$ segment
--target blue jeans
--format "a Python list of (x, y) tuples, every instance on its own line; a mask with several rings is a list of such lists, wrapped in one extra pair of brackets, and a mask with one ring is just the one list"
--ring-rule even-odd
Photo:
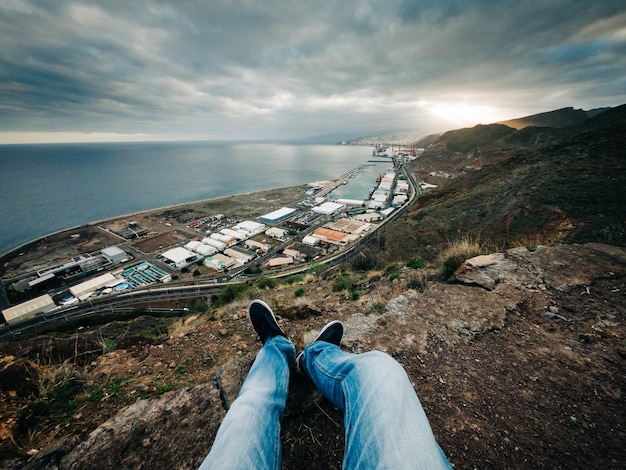
[[(402, 366), (389, 356), (378, 351), (361, 354), (344, 353), (337, 346), (318, 340), (304, 349), (303, 366), (318, 390), (335, 406), (343, 412), (346, 441), (343, 469), (434, 469), (451, 467), (436, 441), (418, 398)], [(240, 392), (227, 414), (219, 429), (211, 450), (199, 469), (279, 469), (281, 465), (280, 425), (288, 392), (289, 367), (294, 361), (295, 351), (291, 342), (283, 337), (275, 337), (268, 340), (257, 356)]]

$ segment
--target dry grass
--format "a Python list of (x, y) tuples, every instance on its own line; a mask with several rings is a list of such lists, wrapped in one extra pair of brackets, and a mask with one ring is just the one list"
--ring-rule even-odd
[(444, 279), (448, 279), (461, 265), (466, 260), (484, 253), (485, 251), (483, 246), (478, 239), (463, 237), (463, 238), (451, 241), (448, 242), (443, 250), (440, 254), (438, 259)]

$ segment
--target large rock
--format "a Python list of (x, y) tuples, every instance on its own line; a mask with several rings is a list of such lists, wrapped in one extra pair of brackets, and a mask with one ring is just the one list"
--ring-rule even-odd
[(208, 451), (224, 414), (217, 388), (212, 384), (203, 384), (198, 386), (182, 389), (155, 400), (142, 400), (122, 410), (114, 417), (97, 428), (82, 442), (57, 462), (43, 455), (30, 464), (30, 468), (89, 469), (100, 468), (121, 468), (148, 469), (161, 468), (196, 469)]
[(480, 286), (488, 290), (493, 290), (499, 284), (504, 283), (531, 288), (551, 288), (565, 293), (574, 287), (588, 285), (595, 279), (625, 274), (626, 268), (626, 253), (620, 248), (595, 243), (583, 245), (557, 245), (553, 247), (539, 246), (533, 252), (521, 247), (502, 253), (477, 256), (466, 261), (454, 274), (454, 278), (461, 283)]

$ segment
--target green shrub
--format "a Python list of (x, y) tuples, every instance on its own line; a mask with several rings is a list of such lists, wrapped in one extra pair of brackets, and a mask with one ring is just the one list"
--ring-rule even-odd
[(407, 261), (406, 264), (407, 267), (415, 269), (420, 269), (425, 267), (425, 262), (421, 259), (417, 257), (416, 258), (412, 258)]
[(333, 292), (338, 292), (344, 290), (352, 290), (354, 286), (355, 282), (351, 276), (347, 274), (342, 274), (333, 281), (332, 288)]
[(220, 305), (224, 305), (238, 299), (241, 295), (249, 287), (244, 283), (236, 283), (232, 284), (229, 284), (224, 287), (220, 293), (218, 297), (218, 302)]
[(389, 276), (389, 280), (392, 281), (398, 278), (399, 278), (400, 274), (396, 272), (397, 273), (394, 273)]
[(308, 268), (307, 273), (314, 274), (316, 274), (324, 270), (324, 264), (320, 263), (314, 263)]
[(208, 310), (208, 306), (207, 302), (202, 299), (193, 299), (189, 305), (189, 311), (193, 313), (202, 313), (207, 311)]
[(286, 280), (286, 283), (290, 285), (292, 285), (298, 283), (303, 282), (304, 278), (305, 277), (301, 274), (290, 275)]
[(395, 263), (394, 263), (387, 266), (386, 267), (384, 271), (386, 275), (387, 274), (395, 272), (399, 269), (399, 265)]
[(360, 294), (355, 290), (352, 290), (350, 293), (350, 299), (354, 301), (358, 300), (360, 298)]
[(369, 305), (366, 311), (366, 314), (369, 314), (373, 313), (378, 314), (382, 314), (385, 312), (386, 308), (386, 303), (381, 301), (377, 301)]
[(275, 279), (266, 277), (262, 276), (264, 277), (259, 277), (256, 282), (256, 286), (260, 289), (271, 289), (275, 287), (277, 283)]
[(299, 297), (303, 296), (305, 292), (303, 288), (298, 288), (294, 293), (295, 297)]

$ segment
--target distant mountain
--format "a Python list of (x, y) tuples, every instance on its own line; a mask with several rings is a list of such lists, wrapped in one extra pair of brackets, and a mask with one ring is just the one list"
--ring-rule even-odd
[[(539, 244), (600, 242), (626, 247), (626, 116), (626, 104), (597, 113), (570, 126), (561, 128), (543, 127), (528, 127), (517, 130), (502, 124), (463, 129), (446, 133), (419, 158), (407, 165), (418, 178), (439, 185), (436, 189), (427, 192), (419, 198), (409, 215), (398, 220), (385, 232), (386, 256), (392, 260), (397, 253), (408, 251), (427, 258), (432, 248), (459, 237), (475, 238), (496, 247)], [(460, 145), (461, 150), (474, 149), (465, 153), (450, 150)], [(468, 145), (461, 144), (462, 138), (468, 138)], [(547, 144), (543, 138), (549, 135), (551, 140)]]
[(518, 130), (528, 127), (540, 127), (563, 128), (568, 127), (585, 122), (590, 118), (610, 108), (600, 108), (589, 111), (585, 111), (581, 109), (574, 109), (573, 106), (552, 111), (537, 114), (525, 117), (498, 122)]

